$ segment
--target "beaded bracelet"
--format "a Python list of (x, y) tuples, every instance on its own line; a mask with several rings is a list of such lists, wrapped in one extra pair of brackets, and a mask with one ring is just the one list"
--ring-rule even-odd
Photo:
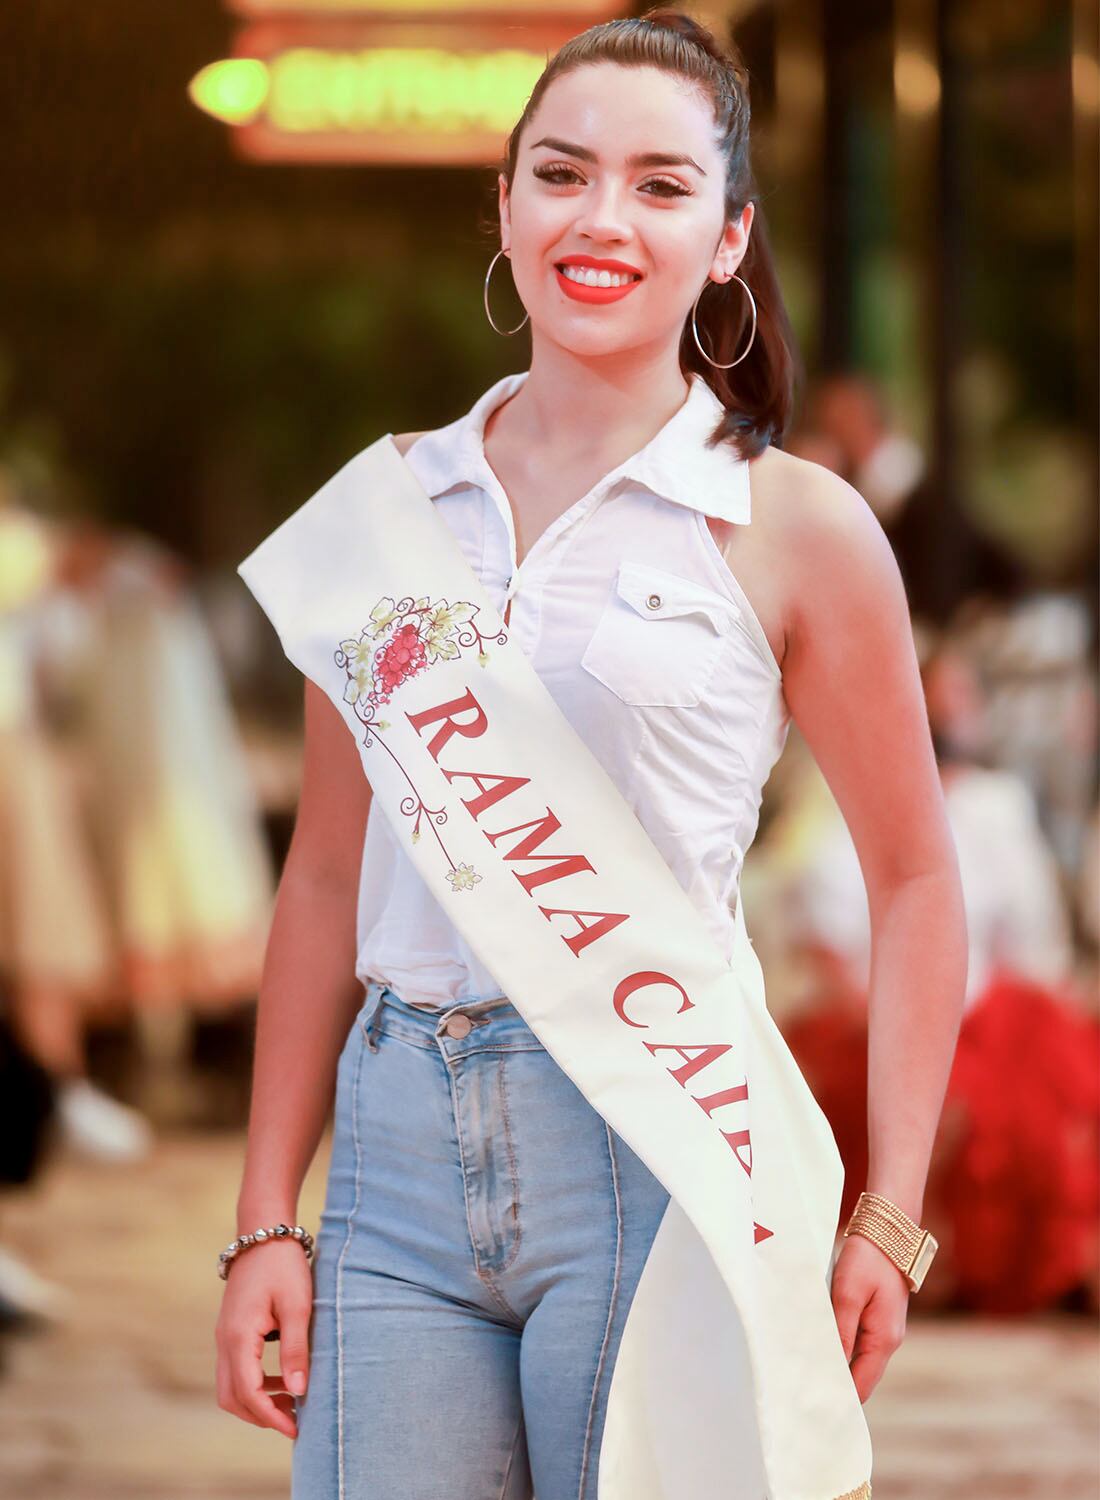
[(259, 1243), (274, 1239), (291, 1238), (300, 1241), (308, 1261), (312, 1260), (314, 1239), (302, 1225), (287, 1226), (284, 1222), (267, 1228), (259, 1228), (253, 1232), (242, 1235), (232, 1241), (218, 1256), (218, 1273), (222, 1280), (227, 1279), (230, 1266), (241, 1251)]

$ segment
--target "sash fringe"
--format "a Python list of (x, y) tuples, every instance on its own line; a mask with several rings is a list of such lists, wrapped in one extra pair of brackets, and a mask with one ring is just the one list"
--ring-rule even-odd
[(871, 1500), (872, 1494), (872, 1490), (870, 1481), (865, 1481), (856, 1488), (836, 1497), (835, 1500)]

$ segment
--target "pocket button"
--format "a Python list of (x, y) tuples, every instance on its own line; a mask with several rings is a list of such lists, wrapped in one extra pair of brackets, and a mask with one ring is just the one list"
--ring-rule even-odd
[(648, 607), (652, 609), (659, 608), (662, 602), (661, 595), (654, 593), (649, 595), (646, 602)]

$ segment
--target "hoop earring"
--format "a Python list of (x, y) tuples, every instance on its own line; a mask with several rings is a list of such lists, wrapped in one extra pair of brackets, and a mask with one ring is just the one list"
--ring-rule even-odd
[(525, 313), (524, 319), (512, 330), (504, 330), (499, 328), (493, 320), (489, 305), (488, 289), (491, 275), (497, 261), (504, 252), (502, 247), (494, 256), (487, 271), (484, 284), (483, 297), (486, 315), (494, 331), (504, 336), (509, 336), (519, 331), (525, 324), (529, 315)]
[(710, 277), (700, 290), (693, 305), (691, 320), (693, 336), (700, 353), (714, 368), (728, 369), (740, 362), (748, 353), (754, 340), (757, 326), (757, 312), (755, 300), (746, 282), (736, 274), (730, 278), (739, 281), (744, 288), (752, 309), (752, 331), (748, 344), (742, 354), (727, 364), (722, 364), (712, 359), (705, 351), (700, 341), (696, 321), (696, 310), (700, 299), (708, 284), (711, 284)]

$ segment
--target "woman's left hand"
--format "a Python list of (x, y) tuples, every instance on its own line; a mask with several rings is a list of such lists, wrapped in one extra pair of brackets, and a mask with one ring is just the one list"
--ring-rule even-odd
[(904, 1339), (910, 1291), (908, 1281), (883, 1251), (865, 1236), (853, 1234), (845, 1238), (834, 1267), (831, 1284), (831, 1298), (843, 1347), (861, 1402), (865, 1401), (879, 1381), (892, 1354)]

